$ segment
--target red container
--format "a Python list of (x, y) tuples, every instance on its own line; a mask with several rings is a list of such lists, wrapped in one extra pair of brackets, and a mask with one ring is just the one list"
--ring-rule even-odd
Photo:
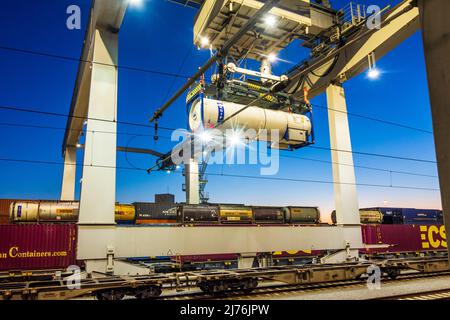
[(362, 225), (362, 233), (363, 243), (369, 245), (388, 244), (390, 248), (374, 248), (363, 250), (366, 252), (411, 252), (425, 251), (444, 250), (447, 248), (447, 244), (445, 232), (445, 227), (442, 225)]
[(76, 246), (77, 226), (73, 224), (27, 224), (25, 225), (0, 225), (0, 270), (31, 270), (65, 268), (76, 263)]
[(9, 214), (10, 204), (15, 200), (11, 199), (0, 199), (0, 225), (3, 224), (8, 224), (9, 222)]

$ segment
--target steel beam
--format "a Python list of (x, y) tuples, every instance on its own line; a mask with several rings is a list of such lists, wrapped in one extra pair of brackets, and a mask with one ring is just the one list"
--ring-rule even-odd
[[(446, 228), (447, 239), (450, 232), (450, 125), (450, 26), (449, 18), (450, 8), (450, 1), (446, 0), (419, 0), (421, 22), (428, 79), (435, 142), (441, 193), (441, 197)], [(450, 247), (447, 240), (447, 245), (450, 260)]]
[[(331, 83), (335, 81), (343, 82), (347, 81), (368, 69), (368, 55), (374, 52), (377, 59), (381, 58), (414, 33), (420, 29), (419, 16), (419, 12), (418, 8), (414, 6), (414, 0), (405, 0), (389, 11), (382, 20), (381, 28), (370, 30), (364, 27), (362, 35), (358, 33), (347, 41), (349, 44), (338, 50), (337, 57), (337, 61), (331, 70), (327, 70), (332, 66), (334, 54), (327, 59), (323, 58), (324, 61), (307, 72), (301, 69), (295, 70), (287, 75), (290, 79), (304, 73), (308, 75), (309, 83), (307, 82), (297, 88), (297, 81), (295, 81), (287, 88), (289, 92), (296, 87), (295, 97), (302, 99), (304, 96), (304, 88), (308, 88), (308, 98), (310, 99), (324, 92)], [(361, 36), (357, 41), (352, 41)], [(309, 71), (314, 71), (315, 75)], [(366, 31), (368, 35), (364, 35)]]
[(192, 227), (182, 226), (178, 227), (150, 226), (79, 226), (78, 246), (77, 259), (84, 260), (106, 260), (106, 247), (114, 248), (114, 258), (161, 256), (240, 253), (245, 256), (257, 252), (266, 252), (298, 250), (339, 250), (345, 248), (347, 243), (349, 248), (356, 249), (364, 247), (360, 241), (361, 231), (359, 226), (286, 226), (265, 227), (251, 226), (210, 226)]

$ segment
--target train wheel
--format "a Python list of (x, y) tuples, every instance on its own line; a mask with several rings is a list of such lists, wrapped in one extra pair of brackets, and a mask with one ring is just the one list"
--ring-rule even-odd
[(227, 282), (225, 281), (206, 281), (198, 284), (199, 288), (204, 292), (210, 294), (219, 294), (224, 292), (228, 290), (229, 286)]
[(96, 295), (97, 299), (100, 300), (122, 300), (125, 295), (122, 291), (116, 290), (109, 290), (107, 291), (97, 292)]
[(243, 286), (242, 284), (241, 288), (245, 293), (249, 293), (255, 289), (258, 285), (258, 282), (256, 278), (252, 278), (244, 281)]
[(161, 287), (157, 286), (152, 286), (139, 290), (135, 295), (135, 297), (138, 299), (150, 299), (155, 298), (160, 296), (162, 292)]
[(386, 274), (392, 279), (396, 279), (399, 274), (400, 276), (400, 270), (398, 269), (388, 269), (384, 271), (386, 272)]

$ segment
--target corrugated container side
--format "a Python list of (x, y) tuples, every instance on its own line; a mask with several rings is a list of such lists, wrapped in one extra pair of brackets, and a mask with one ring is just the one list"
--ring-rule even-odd
[(372, 249), (368, 251), (375, 252), (379, 252), (383, 251), (392, 252), (403, 252), (410, 251), (414, 252), (428, 250), (443, 250), (447, 247), (443, 246), (446, 244), (444, 226), (442, 225), (362, 225), (362, 235), (363, 243), (371, 245), (382, 244), (387, 244), (392, 245), (388, 248)]
[(8, 224), (9, 222), (9, 212), (10, 204), (16, 200), (10, 199), (0, 199), (0, 224)]
[(132, 204), (136, 207), (136, 220), (157, 219), (176, 219), (176, 213), (172, 213), (167, 212), (169, 209), (174, 208), (177, 204), (169, 203), (150, 203), (136, 202)]
[(76, 246), (77, 226), (74, 224), (28, 224), (24, 225), (0, 225), (0, 270), (36, 270), (41, 269), (64, 268), (76, 264)]

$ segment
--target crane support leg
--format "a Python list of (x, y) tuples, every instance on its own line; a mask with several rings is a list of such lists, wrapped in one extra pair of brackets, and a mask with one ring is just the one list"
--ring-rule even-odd
[[(450, 141), (450, 125), (449, 127), (450, 118), (450, 26), (448, 14), (450, 11), (450, 2), (447, 0), (420, 0), (419, 4), (420, 18), (422, 26), (422, 31), (428, 80), (429, 91), (431, 106), (436, 152), (440, 182), (441, 195), (447, 238), (450, 233)], [(449, 260), (450, 258), (450, 247), (447, 245), (449, 252)]]
[(116, 137), (117, 125), (116, 121), (117, 115), (117, 84), (118, 72), (117, 68), (118, 48), (118, 34), (102, 29), (96, 29), (94, 39), (92, 73), (90, 81), (90, 88), (87, 126), (85, 144), (84, 162), (80, 201), (79, 224), (83, 225), (92, 224), (115, 224), (114, 215), (116, 180)]
[[(328, 113), (332, 161), (333, 163), (332, 167), (333, 175), (337, 225), (359, 225), (360, 223), (355, 177), (349, 128), (345, 95), (343, 87), (337, 84), (330, 84), (326, 91), (327, 97)], [(346, 152), (338, 151), (345, 150)]]
[(189, 163), (185, 164), (185, 171), (186, 177), (185, 175), (186, 193), (186, 204), (200, 204), (199, 191), (199, 165), (197, 159), (190, 159)]
[(75, 146), (67, 146), (65, 151), (64, 160), (64, 165), (62, 182), (61, 195), (60, 199), (64, 201), (71, 201), (75, 200), (75, 190), (76, 168), (76, 154), (77, 150)]

